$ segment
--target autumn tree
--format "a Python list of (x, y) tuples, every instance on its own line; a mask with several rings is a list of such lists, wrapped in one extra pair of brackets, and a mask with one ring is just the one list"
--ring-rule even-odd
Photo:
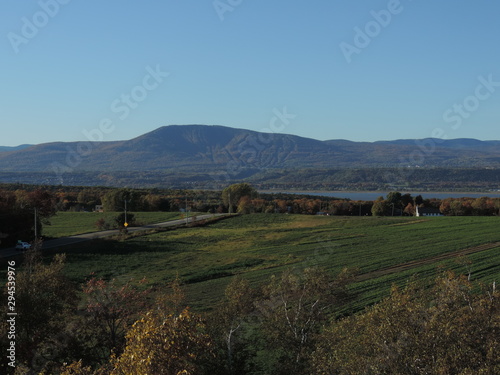
[(16, 194), (10, 191), (0, 191), (0, 245), (5, 246), (13, 246), (18, 239), (27, 239), (33, 237), (34, 219), (33, 213), (23, 209), (18, 202)]
[(126, 336), (127, 343), (124, 352), (113, 361), (113, 369), (110, 375), (140, 375), (144, 374), (167, 375), (192, 374), (209, 374), (205, 369), (206, 364), (213, 356), (213, 344), (206, 332), (206, 326), (201, 317), (189, 311), (189, 309), (185, 309), (179, 314), (170, 314), (166, 316), (153, 310), (148, 312), (131, 327)]
[(416, 210), (412, 203), (408, 203), (405, 208), (404, 211), (404, 213), (410, 216), (414, 216), (416, 214)]
[(102, 198), (102, 203), (104, 211), (108, 212), (123, 211), (126, 203), (128, 210), (133, 211), (138, 211), (141, 207), (142, 200), (141, 195), (138, 191), (133, 190), (129, 189), (113, 189), (105, 194)]
[(101, 193), (98, 189), (92, 188), (85, 188), (80, 191), (77, 196), (77, 200), (78, 204), (82, 206), (86, 209), (90, 210), (94, 209), (95, 206), (101, 204)]
[(423, 195), (417, 195), (414, 200), (414, 202), (416, 206), (421, 206), (419, 205), (423, 204), (424, 200), (422, 196)]
[(76, 313), (77, 302), (76, 295), (76, 289), (64, 274), (65, 254), (56, 254), (48, 265), (43, 262), (37, 249), (39, 245), (35, 245), (34, 249), (26, 252), (23, 267), (18, 273), (16, 279), (16, 306), (17, 318), (16, 330), (17, 360), (19, 364), (24, 364), (35, 370), (47, 369), (53, 364), (66, 358), (67, 347), (70, 343), (67, 336), (63, 335), (70, 317)]
[(360, 314), (351, 316), (333, 324), (322, 334), (312, 358), (313, 370), (316, 374), (460, 374), (500, 374), (500, 362), (498, 337), (500, 333), (500, 296), (495, 287), (486, 287), (471, 283), (465, 276), (458, 276), (450, 272), (446, 272), (438, 278), (433, 289), (423, 287), (418, 281), (412, 281), (403, 289), (392, 287), (391, 296)]
[(62, 366), (60, 375), (94, 375), (95, 373), (90, 366), (84, 366), (81, 360), (69, 364), (65, 364)]
[[(92, 334), (90, 340), (94, 341), (94, 357), (102, 359), (108, 357), (111, 352), (120, 353), (123, 349), (125, 341), (125, 334), (130, 325), (137, 319), (139, 315), (146, 307), (146, 297), (149, 291), (147, 289), (141, 290), (130, 281), (122, 285), (117, 284), (115, 280), (107, 281), (93, 277), (87, 281), (83, 289), (84, 296), (85, 320), (87, 327), (91, 329)], [(143, 279), (138, 285), (145, 283)]]
[(236, 206), (240, 200), (242, 198), (246, 196), (250, 198), (250, 199), (254, 198), (258, 195), (256, 190), (250, 184), (246, 183), (237, 183), (239, 184), (234, 184), (227, 187), (222, 191), (222, 199), (225, 206), (230, 208), (230, 211), (233, 211), (234, 206)]
[(394, 204), (395, 206), (399, 206), (402, 199), (402, 195), (401, 193), (396, 191), (392, 191), (387, 194), (386, 200), (388, 204)]
[(248, 214), (252, 212), (254, 205), (253, 207), (252, 201), (249, 196), (244, 196), (238, 201), (237, 212), (237, 213), (244, 214)]
[(307, 374), (308, 360), (313, 348), (315, 335), (319, 333), (321, 327), (335, 307), (341, 306), (348, 297), (347, 286), (352, 279), (352, 274), (349, 270), (345, 269), (335, 278), (319, 268), (309, 268), (300, 273), (287, 270), (279, 277), (272, 277), (271, 281), (264, 289), (265, 299), (257, 305), (263, 317), (263, 332), (268, 345), (268, 350), (273, 356), (274, 365), (271, 371), (275, 374)]
[(115, 223), (118, 227), (119, 228), (123, 228), (125, 227), (125, 223), (127, 223), (127, 226), (134, 226), (135, 224), (135, 215), (132, 213), (128, 212), (127, 214), (123, 213), (119, 213), (115, 218)]
[(16, 190), (15, 192), (5, 191), (0, 191), (0, 241), (6, 245), (12, 245), (18, 240), (29, 240), (34, 238), (35, 232), (40, 236), (42, 232), (42, 223), (48, 223), (48, 219), (55, 214), (55, 196), (50, 192), (39, 189), (30, 192), (23, 190)]
[(382, 216), (386, 214), (387, 210), (387, 204), (385, 200), (381, 197), (375, 201), (372, 207), (371, 212), (373, 216)]
[(250, 286), (248, 281), (236, 275), (226, 287), (224, 299), (217, 306), (211, 315), (210, 324), (210, 329), (221, 354), (219, 361), (225, 366), (221, 366), (220, 373), (229, 374), (240, 374), (244, 372), (245, 363), (248, 359), (245, 355), (247, 351), (249, 344), (244, 337), (245, 331), (248, 326), (250, 315), (254, 310), (254, 301), (256, 293)]

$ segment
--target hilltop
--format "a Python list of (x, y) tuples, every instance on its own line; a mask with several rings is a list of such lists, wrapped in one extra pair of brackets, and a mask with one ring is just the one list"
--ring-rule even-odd
[(298, 180), (314, 171), (317, 179), (322, 175), (331, 175), (333, 171), (358, 169), (373, 171), (382, 169), (423, 168), (427, 170), (439, 168), (448, 170), (467, 169), (482, 170), (500, 168), (500, 141), (481, 141), (473, 139), (462, 139), (446, 140), (438, 139), (378, 141), (374, 142), (356, 142), (345, 140), (331, 140), (323, 141), (286, 134), (265, 133), (214, 125), (173, 125), (162, 127), (130, 140), (106, 142), (54, 142), (3, 150), (0, 154), (0, 182), (24, 181), (35, 176), (42, 182), (73, 179), (85, 173), (87, 180), (96, 178), (104, 174), (114, 182), (122, 174), (129, 175), (128, 183), (133, 185), (139, 181), (130, 180), (130, 172), (143, 180), (145, 175), (155, 184), (159, 179), (194, 183), (213, 181), (215, 175), (227, 181), (246, 180), (264, 183), (273, 181), (277, 175), (295, 176), (293, 180)]

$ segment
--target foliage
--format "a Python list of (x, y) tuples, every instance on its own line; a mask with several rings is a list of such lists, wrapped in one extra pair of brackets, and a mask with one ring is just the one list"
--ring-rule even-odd
[(500, 372), (499, 342), (500, 328), (500, 296), (497, 290), (484, 287), (480, 294), (474, 291), (475, 286), (466, 277), (447, 272), (436, 280), (434, 288), (426, 290), (413, 281), (403, 290), (393, 287), (390, 297), (359, 315), (351, 316), (333, 324), (322, 334), (313, 357), (314, 371), (318, 374), (447, 374), (495, 374)]
[[(92, 329), (95, 343), (94, 351), (103, 358), (107, 357), (111, 352), (120, 353), (123, 349), (125, 333), (130, 325), (146, 307), (146, 297), (149, 291), (147, 289), (142, 291), (138, 290), (130, 281), (122, 285), (116, 285), (115, 280), (108, 282), (102, 279), (98, 279), (94, 277), (87, 281), (83, 289), (84, 296), (85, 316), (85, 324)], [(141, 284), (144, 284), (145, 280), (141, 280)]]
[(314, 341), (314, 336), (319, 332), (322, 325), (333, 311), (346, 301), (347, 295), (347, 286), (352, 280), (352, 275), (346, 268), (334, 279), (326, 272), (317, 268), (309, 268), (301, 272), (294, 272), (290, 269), (286, 271), (279, 277), (273, 276), (264, 290), (265, 299), (259, 303), (259, 310), (263, 315), (263, 334), (268, 344), (267, 349), (275, 355), (272, 374), (308, 374), (308, 360)]
[(102, 198), (102, 203), (104, 211), (107, 212), (122, 211), (127, 203), (127, 205), (129, 210), (135, 210), (138, 199), (138, 195), (136, 191), (131, 190), (127, 189), (114, 189), (106, 193)]
[[(105, 213), (99, 212), (59, 212), (51, 218), (51, 225), (45, 226), (43, 232), (45, 236), (55, 238), (70, 236), (78, 234), (93, 232), (97, 230), (116, 229), (117, 225), (114, 219), (119, 214), (116, 212), (109, 212)], [(179, 219), (180, 216), (178, 212), (134, 212), (136, 225), (145, 225)]]
[(49, 192), (39, 189), (32, 191), (19, 190), (13, 191), (4, 191), (0, 190), (0, 243), (12, 246), (16, 241), (20, 239), (25, 241), (34, 239), (36, 225), (37, 235), (41, 235), (41, 225), (42, 221), (47, 222), (47, 219), (55, 213), (55, 197)]
[(388, 210), (388, 206), (386, 202), (382, 199), (378, 199), (373, 204), (371, 212), (373, 216), (381, 216), (385, 215)]
[(106, 222), (105, 218), (101, 217), (96, 221), (95, 225), (98, 231), (108, 230), (111, 228), (110, 224)]
[[(69, 247), (65, 267), (59, 266), (61, 280), (57, 294), (75, 294), (76, 289), (64, 275), (88, 286), (90, 269), (96, 271), (91, 294), (82, 294), (81, 309), (76, 311), (76, 303), (69, 299), (62, 309), (49, 306), (59, 321), (48, 322), (51, 331), (34, 350), (34, 361), (24, 361), (24, 367), (56, 374), (63, 362), (71, 363), (64, 370), (87, 375), (93, 372), (108, 374), (121, 358), (119, 344), (113, 361), (109, 362), (110, 348), (99, 347), (99, 341), (109, 342), (110, 333), (93, 320), (106, 321), (99, 309), (88, 311), (89, 296), (105, 303), (114, 299), (113, 294), (130, 285), (137, 293), (145, 288), (133, 286), (126, 281), (148, 275), (148, 284), (155, 289), (148, 301), (155, 299), (153, 314), (156, 318), (154, 325), (168, 325), (182, 314), (187, 305), (209, 317), (206, 323), (201, 317), (200, 333), (211, 343), (208, 347), (198, 347), (197, 360), (183, 362), (196, 367), (194, 372), (214, 375), (271, 373), (275, 374), (334, 373), (339, 369), (337, 361), (342, 360), (341, 366), (374, 366), (373, 373), (402, 373), (402, 363), (417, 359), (430, 363), (435, 359), (427, 354), (434, 350), (442, 373), (489, 373), (480, 367), (484, 362), (496, 371), (493, 355), (498, 349), (493, 338), (497, 333), (498, 308), (487, 301), (499, 294), (491, 288), (481, 287), (467, 279), (495, 280), (498, 275), (498, 219), (485, 217), (449, 217), (434, 219), (403, 217), (327, 217), (272, 214), (253, 214), (232, 217), (205, 227), (181, 229), (122, 241), (98, 241)], [(445, 274), (433, 289), (426, 289), (428, 280), (443, 257), (453, 257), (468, 248), (478, 249), (471, 257), (448, 265), (467, 274), (464, 278)], [(422, 274), (421, 284), (413, 283), (406, 289), (394, 288), (391, 297), (365, 311), (361, 308), (380, 300), (392, 282), (402, 285), (415, 271)], [(341, 273), (342, 266), (359, 267), (361, 272), (350, 283), (337, 283), (333, 275)], [(146, 318), (146, 304), (140, 302), (134, 314), (121, 326), (120, 337), (131, 329), (132, 320)], [(55, 262), (47, 250), (47, 262), (25, 260), (21, 272), (33, 272), (38, 262), (46, 267)], [(134, 298), (122, 299), (115, 295), (118, 308), (132, 307)], [(166, 358), (177, 350), (158, 347), (158, 358)], [(439, 349), (442, 342), (452, 339), (461, 343), (447, 346), (450, 352)], [(453, 354), (471, 359), (471, 364), (453, 362)], [(418, 341), (415, 331), (424, 332), (425, 342)], [(186, 300), (179, 280), (192, 281), (185, 286)], [(332, 324), (340, 312), (347, 317)], [(376, 335), (386, 337), (386, 342), (373, 340)], [(421, 373), (440, 373), (426, 367)], [(170, 337), (178, 337), (170, 329), (165, 329)], [(476, 328), (487, 318), (484, 330)], [(315, 265), (322, 265), (326, 272), (320, 272)], [(351, 280), (352, 275), (346, 274), (341, 280)], [(465, 315), (472, 308), (477, 315)], [(357, 367), (351, 373), (365, 373)], [(175, 278), (167, 289), (164, 283)], [(411, 357), (412, 351), (421, 357)], [(345, 299), (348, 291), (352, 299)], [(157, 356), (145, 350), (146, 355)], [(305, 273), (299, 270), (310, 267)], [(56, 278), (47, 274), (49, 280)]]
[(135, 224), (135, 215), (131, 213), (128, 212), (127, 214), (123, 213), (118, 214), (115, 218), (115, 222), (118, 226), (119, 228), (123, 228), (127, 222), (128, 226), (134, 226)]
[(246, 183), (237, 183), (239, 184), (234, 184), (227, 187), (222, 191), (222, 196), (223, 204), (229, 208), (229, 212), (233, 212), (233, 207), (238, 204), (242, 198), (248, 199), (257, 197), (257, 191), (250, 184)]
[(209, 326), (210, 331), (218, 350), (219, 373), (231, 375), (244, 373), (247, 364), (249, 360), (248, 349), (250, 344), (245, 336), (251, 318), (250, 316), (255, 310), (254, 306), (257, 296), (256, 291), (252, 289), (248, 281), (236, 275), (227, 286), (222, 300), (210, 315)]
[(63, 274), (63, 269), (65, 265), (65, 254), (57, 254), (50, 264), (44, 264), (39, 253), (39, 243), (33, 249), (25, 253), (23, 269), (18, 271), (16, 278), (16, 292), (15, 296), (16, 318), (16, 360), (18, 364), (23, 364), (35, 370), (50, 369), (54, 365), (66, 358), (71, 341), (64, 333), (70, 317), (77, 308), (76, 290), (72, 284)]
[(110, 375), (130, 375), (155, 374), (159, 375), (200, 374), (206, 373), (203, 365), (213, 356), (212, 351), (213, 345), (210, 338), (207, 334), (205, 324), (201, 317), (186, 309), (178, 315), (174, 314), (165, 315), (157, 311), (148, 311), (144, 317), (135, 322), (127, 335), (127, 342), (125, 350), (114, 362), (114, 368)]

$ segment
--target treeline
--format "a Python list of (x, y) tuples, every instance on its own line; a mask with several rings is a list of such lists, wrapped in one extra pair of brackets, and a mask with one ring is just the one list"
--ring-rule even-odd
[(497, 190), (500, 182), (500, 168), (478, 167), (471, 168), (449, 167), (413, 167), (402, 164), (397, 167), (310, 168), (249, 168), (243, 167), (229, 176), (227, 169), (209, 171), (205, 170), (184, 168), (182, 173), (175, 169), (156, 171), (135, 171), (131, 173), (126, 171), (92, 172), (79, 172), (65, 173), (62, 180), (52, 172), (0, 172), (0, 179), (5, 182), (14, 183), (20, 181), (31, 184), (36, 184), (43, 180), (47, 185), (84, 186), (106, 186), (140, 188), (159, 188), (166, 186), (177, 189), (221, 190), (227, 185), (245, 182), (250, 183), (260, 190), (276, 189), (285, 190), (353, 190), (364, 191), (402, 189), (418, 191), (461, 191), (465, 189), (471, 191)]
[(500, 215), (500, 198), (479, 197), (481, 198), (449, 198), (441, 200), (439, 206), (440, 211), (445, 215), (452, 216), (490, 216), (494, 215), (496, 216)]
[[(231, 209), (235, 213), (238, 209), (239, 201), (242, 197), (247, 196), (254, 201), (249, 209), (253, 212), (278, 212), (278, 202), (281, 202), (281, 211), (297, 213), (315, 213), (314, 206), (320, 208), (320, 204), (332, 200), (332, 198), (315, 196), (303, 194), (288, 194), (284, 193), (268, 194), (257, 193), (254, 187), (246, 183), (230, 185), (233, 192), (232, 201), (224, 200), (222, 191), (169, 189), (141, 189), (79, 186), (71, 187), (65, 187), (46, 185), (5, 184), (0, 186), (0, 196), (18, 192), (29, 193), (40, 191), (50, 194), (54, 202), (56, 211), (94, 211), (97, 205), (102, 206), (105, 212), (123, 211), (126, 200), (130, 210), (139, 212), (158, 211), (169, 211), (173, 212), (187, 210), (199, 212), (227, 212)], [(308, 201), (312, 202), (307, 205)]]
[[(181, 211), (219, 213), (280, 213), (287, 214), (367, 216), (414, 216), (417, 208), (433, 208), (440, 211), (443, 215), (456, 216), (472, 215), (481, 216), (500, 216), (500, 198), (471, 198), (424, 199), (420, 196), (414, 196), (395, 191), (374, 201), (359, 201), (317, 196), (279, 193), (273, 194), (258, 193), (252, 185), (246, 183), (232, 184), (221, 191), (154, 189), (134, 189), (99, 187), (75, 187), (39, 186), (16, 184), (0, 186), (0, 247), (11, 246), (18, 240), (33, 240), (36, 232), (39, 237), (43, 235), (43, 224), (49, 224), (51, 216), (60, 211), (93, 211), (101, 208), (106, 212), (123, 212), (126, 204), (128, 212), (153, 212), (164, 211), (177, 212)], [(95, 223), (98, 229), (107, 229), (106, 224), (101, 220)], [(124, 224), (124, 220), (118, 216), (115, 222)]]
[[(351, 298), (349, 286), (355, 279), (355, 274), (345, 269), (335, 276), (318, 268), (299, 270), (290, 269), (265, 281), (259, 287), (252, 287), (247, 280), (237, 276), (229, 280), (224, 296), (210, 312), (199, 313), (191, 311), (186, 303), (180, 280), (174, 280), (166, 287), (144, 288), (144, 280), (121, 283), (92, 278), (80, 286), (73, 285), (64, 275), (64, 255), (56, 255), (50, 264), (42, 262), (37, 251), (28, 251), (23, 268), (16, 273), (16, 311), (15, 340), (8, 339), (9, 324), (5, 318), (0, 324), (0, 337), (2, 348), (10, 348), (14, 340), (15, 353), (5, 350), (0, 367), (2, 374), (52, 374), (77, 375), (190, 374), (197, 375), (270, 374), (277, 375), (336, 374), (340, 375), (367, 374), (500, 374), (499, 340), (500, 330), (500, 295), (494, 285), (484, 285), (470, 281), (468, 277), (442, 271), (431, 288), (418, 279), (411, 279), (404, 289), (393, 287), (388, 298), (356, 314), (341, 317), (338, 313)], [(1, 304), (2, 314), (6, 316), (6, 304)], [(16, 368), (9, 366), (14, 356)], [(7, 287), (2, 298), (7, 301)]]
[(109, 212), (122, 211), (126, 200), (131, 211), (178, 211), (186, 208), (186, 198), (188, 202), (188, 209), (194, 209), (205, 212), (211, 209), (216, 209), (221, 203), (221, 191), (174, 190), (170, 189), (141, 189), (98, 187), (72, 186), (66, 187), (47, 185), (4, 184), (0, 186), (0, 193), (22, 191), (29, 193), (38, 190), (43, 191), (52, 195), (56, 211), (94, 211), (97, 205), (103, 206), (104, 210)]
[(37, 189), (32, 191), (20, 190), (10, 191), (4, 190), (0, 190), (0, 246), (8, 246), (12, 245), (19, 239), (25, 240), (34, 238), (36, 234), (41, 235), (42, 223), (47, 221), (55, 212), (56, 208), (56, 203), (54, 195), (44, 190)]
[(311, 168), (307, 169), (265, 169), (246, 180), (261, 189), (267, 189), (271, 188), (287, 190), (294, 189), (325, 190), (352, 190), (365, 191), (401, 189), (419, 191), (461, 191), (465, 189), (471, 191), (481, 191), (498, 189), (500, 182), (500, 168), (451, 168), (431, 167), (421, 168), (402, 165), (397, 168), (392, 167), (382, 168), (342, 168), (320, 169)]

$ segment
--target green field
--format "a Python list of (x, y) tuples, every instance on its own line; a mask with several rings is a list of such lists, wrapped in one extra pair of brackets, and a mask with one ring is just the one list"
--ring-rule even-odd
[[(97, 231), (96, 222), (102, 218), (111, 223), (119, 213), (117, 212), (108, 212), (104, 213), (94, 212), (58, 212), (56, 215), (50, 218), (50, 225), (43, 225), (43, 235), (47, 237), (56, 238), (92, 232)], [(140, 212), (134, 213), (136, 224), (139, 225), (148, 224), (172, 220), (179, 219), (182, 215), (178, 212)]]
[[(351, 286), (357, 297), (346, 310), (356, 310), (375, 302), (387, 294), (392, 283), (404, 284), (415, 272), (428, 278), (436, 274), (439, 264), (466, 273), (465, 267), (458, 264), (454, 258), (429, 262), (404, 270), (395, 269), (370, 277), (372, 272), (418, 260), (423, 260), (448, 253), (452, 254), (468, 248), (500, 241), (500, 219), (495, 217), (443, 217), (426, 219), (405, 217), (330, 217), (272, 214), (255, 214), (230, 218), (204, 227), (179, 229), (123, 240), (97, 240), (63, 249), (67, 254), (67, 273), (75, 282), (82, 282), (93, 273), (101, 278), (122, 280), (147, 278), (150, 285), (160, 287), (178, 275), (186, 285), (190, 305), (199, 310), (209, 309), (221, 296), (231, 276), (239, 274), (248, 279), (256, 286), (289, 267), (301, 268), (318, 265), (336, 273), (344, 267), (359, 268), (360, 280)], [(488, 282), (500, 279), (500, 244), (467, 256), (473, 261), (472, 277)]]

